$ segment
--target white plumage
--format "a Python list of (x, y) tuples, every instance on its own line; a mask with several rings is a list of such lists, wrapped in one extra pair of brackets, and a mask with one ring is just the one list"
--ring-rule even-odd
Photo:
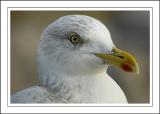
[[(111, 54), (113, 48), (115, 48), (108, 30), (102, 23), (95, 19), (91, 17), (82, 15), (67, 15), (69, 16), (64, 16), (58, 19), (49, 25), (44, 31), (40, 40), (38, 48), (38, 66), (40, 85), (34, 86), (23, 90), (16, 93), (11, 96), (11, 102), (14, 103), (127, 103), (126, 97), (121, 89), (117, 84), (106, 72), (108, 64), (104, 64), (104, 60), (96, 56), (95, 57), (95, 53), (104, 53)], [(81, 43), (73, 44), (69, 39), (69, 35), (74, 32), (80, 36)]]

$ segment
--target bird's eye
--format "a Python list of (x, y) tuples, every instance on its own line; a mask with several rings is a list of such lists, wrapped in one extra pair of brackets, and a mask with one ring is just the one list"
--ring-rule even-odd
[(71, 42), (74, 44), (76, 44), (80, 42), (80, 36), (76, 33), (71, 33), (69, 36), (70, 43)]

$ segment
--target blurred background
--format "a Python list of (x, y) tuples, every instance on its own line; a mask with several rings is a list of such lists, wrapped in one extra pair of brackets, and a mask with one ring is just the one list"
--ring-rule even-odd
[(58, 18), (65, 15), (74, 14), (81, 14), (90, 16), (96, 18), (106, 25), (110, 31), (112, 39), (115, 45), (119, 48), (133, 54), (137, 59), (140, 69), (140, 73), (139, 75), (132, 73), (126, 73), (121, 70), (114, 67), (110, 67), (108, 71), (107, 71), (110, 75), (119, 85), (122, 89), (127, 97), (129, 103), (149, 103), (149, 82), (150, 78), (149, 63), (149, 51), (150, 47), (149, 46), (150, 40), (149, 35), (150, 37), (149, 28), (149, 11), (11, 11), (11, 94), (12, 94), (27, 87), (29, 87), (33, 85), (38, 84), (38, 77), (36, 60), (37, 48), (38, 43), (42, 32), (44, 28)]

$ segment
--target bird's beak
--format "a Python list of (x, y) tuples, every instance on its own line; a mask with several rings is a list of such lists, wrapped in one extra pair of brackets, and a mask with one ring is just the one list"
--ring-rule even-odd
[(108, 64), (119, 67), (125, 71), (128, 72), (137, 72), (135, 73), (139, 74), (139, 68), (138, 64), (136, 60), (133, 56), (133, 55), (130, 54), (126, 52), (116, 48), (115, 48), (111, 51), (114, 53), (109, 54), (99, 53), (95, 53), (96, 56), (104, 60), (106, 64)]

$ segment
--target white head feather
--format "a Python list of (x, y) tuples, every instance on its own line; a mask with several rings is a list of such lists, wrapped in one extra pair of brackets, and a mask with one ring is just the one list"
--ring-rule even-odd
[[(102, 70), (106, 69), (106, 65), (101, 64), (102, 60), (96, 57), (93, 53), (111, 53), (113, 47), (114, 47), (110, 34), (108, 30), (102, 23), (95, 19), (88, 16), (80, 15), (72, 15), (68, 16), (64, 16), (60, 18), (48, 26), (44, 31), (41, 38), (38, 50), (38, 59), (41, 81), (45, 80), (41, 78), (47, 77), (48, 73), (51, 73), (54, 77), (57, 71), (58, 74), (63, 72), (64, 73), (70, 75), (82, 74), (89, 73), (95, 73)], [(70, 42), (68, 38), (68, 36), (73, 32), (74, 32), (80, 35), (80, 38), (85, 42), (81, 45), (75, 45)]]
[[(95, 84), (99, 77), (94, 77), (96, 74), (105, 73), (108, 65), (102, 64), (104, 62), (93, 54), (96, 53), (111, 53), (113, 48), (115, 47), (111, 39), (110, 33), (106, 27), (99, 21), (95, 19), (88, 16), (80, 15), (70, 15), (68, 16), (64, 16), (58, 19), (49, 25), (44, 31), (40, 40), (38, 51), (38, 60), (39, 74), (40, 80), (42, 85), (51, 88), (51, 90), (55, 91), (60, 95), (66, 95), (66, 98), (70, 98), (72, 95), (72, 103), (74, 99), (78, 99), (80, 95), (87, 98), (90, 97), (89, 94), (81, 95), (86, 93), (83, 91), (86, 91), (93, 93), (88, 89), (93, 88), (98, 85)], [(69, 41), (68, 36), (73, 32), (78, 34), (83, 42), (82, 44), (73, 44)], [(76, 94), (73, 98), (73, 96), (70, 90), (73, 90)], [(103, 101), (103, 95), (98, 95), (101, 97), (101, 101)], [(96, 98), (95, 92), (93, 97)], [(96, 90), (101, 87), (97, 87)], [(76, 102), (81, 102), (80, 100)]]
[[(104, 61), (96, 56), (95, 57), (95, 53), (103, 53), (110, 54), (115, 46), (112, 42), (110, 34), (108, 30), (102, 23), (95, 19), (87, 16), (81, 15), (68, 15), (60, 18), (48, 26), (44, 31), (40, 40), (38, 48), (38, 68), (39, 72), (40, 86), (34, 86), (30, 87), (18, 92), (11, 96), (11, 102), (14, 103), (127, 103), (126, 97), (121, 89), (111, 77), (106, 74), (106, 70), (108, 65), (104, 64)], [(76, 33), (80, 39), (78, 43), (74, 44), (73, 41), (71, 42), (69, 37), (71, 33)]]

